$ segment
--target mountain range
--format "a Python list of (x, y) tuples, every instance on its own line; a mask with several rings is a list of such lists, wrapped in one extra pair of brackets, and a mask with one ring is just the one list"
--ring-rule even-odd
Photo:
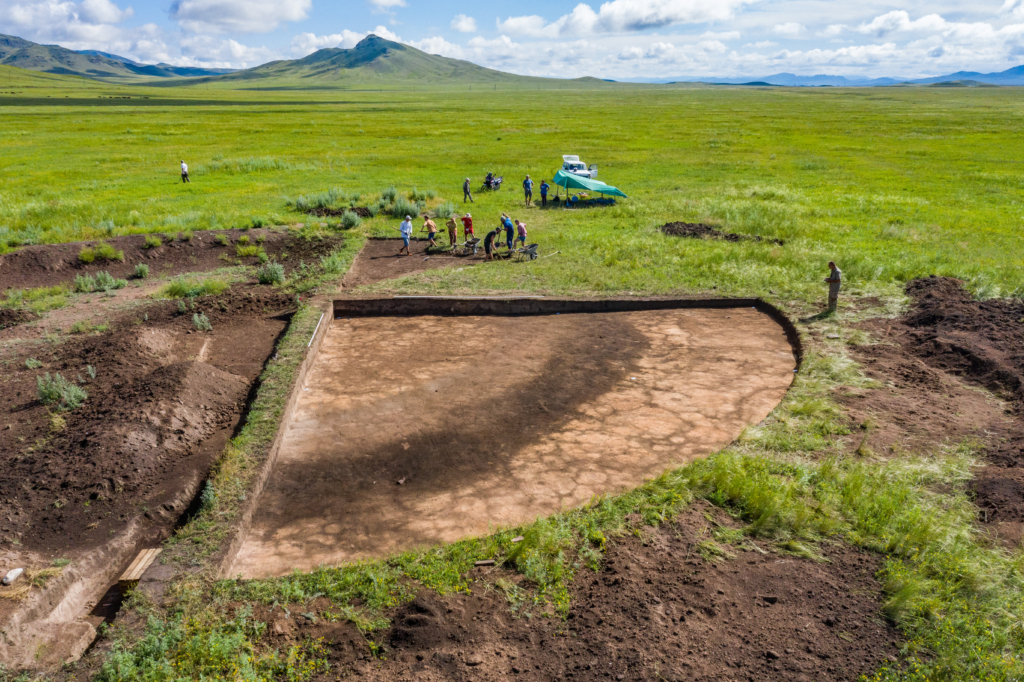
[[(300, 59), (273, 61), (250, 69), (238, 70), (143, 64), (121, 56), (95, 50), (74, 51), (59, 46), (39, 44), (13, 36), (0, 35), (0, 64), (49, 73), (81, 76), (97, 80), (146, 82), (151, 85), (183, 85), (213, 82), (242, 85), (253, 80), (265, 85), (284, 84), (295, 88), (301, 85), (386, 82), (488, 84), (495, 83), (553, 84), (555, 79), (521, 76), (491, 69), (465, 61), (429, 54), (407, 45), (387, 40), (371, 34), (350, 49), (324, 48)], [(855, 79), (830, 75), (801, 76), (789, 73), (779, 73), (768, 76), (729, 78), (685, 77), (650, 79), (625, 79), (621, 82), (663, 84), (688, 82), (726, 85), (863, 87), (909, 85), (959, 86), (1024, 85), (1024, 65), (996, 73), (958, 72), (942, 76), (918, 79), (891, 78)], [(574, 80), (598, 84), (604, 81), (589, 77)]]

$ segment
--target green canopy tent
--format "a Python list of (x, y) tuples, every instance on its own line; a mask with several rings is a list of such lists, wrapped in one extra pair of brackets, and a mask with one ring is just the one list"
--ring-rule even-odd
[(617, 188), (596, 180), (582, 177), (559, 170), (554, 177), (553, 184), (566, 189), (567, 195), (569, 189), (577, 189), (590, 191), (606, 195), (628, 198), (622, 191)]

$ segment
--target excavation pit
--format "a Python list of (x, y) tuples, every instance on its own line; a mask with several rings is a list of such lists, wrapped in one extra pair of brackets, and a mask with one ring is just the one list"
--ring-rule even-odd
[(583, 503), (594, 496), (622, 492), (669, 469), (720, 449), (773, 410), (791, 384), (798, 361), (795, 333), (779, 314), (758, 302), (713, 302), (713, 309), (686, 302), (455, 301), (393, 299), (373, 302), (340, 301), (303, 383), (264, 489), (255, 503), (250, 525), (225, 574), (250, 578), (278, 576), (480, 535)]

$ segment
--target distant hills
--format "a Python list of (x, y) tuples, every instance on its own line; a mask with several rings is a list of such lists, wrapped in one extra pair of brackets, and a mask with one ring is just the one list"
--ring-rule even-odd
[(490, 69), (465, 61), (428, 54), (415, 48), (370, 34), (351, 49), (327, 48), (319, 50), (301, 59), (276, 61), (256, 67), (227, 74), (199, 79), (193, 82), (220, 82), (266, 80), (300, 85), (306, 83), (372, 82), (376, 81), (393, 83), (397, 81), (434, 83), (445, 82), (478, 83), (549, 82), (553, 79), (536, 78), (512, 74)]
[(729, 78), (696, 78), (686, 77), (651, 79), (630, 79), (630, 82), (658, 83), (662, 84), (684, 82), (732, 85), (761, 85), (809, 87), (833, 86), (838, 87), (871, 87), (901, 85), (924, 85), (946, 83), (957, 83), (964, 87), (987, 85), (1004, 85), (1019, 86), (1024, 85), (1024, 64), (998, 73), (983, 73), (962, 71), (942, 76), (918, 79), (896, 78), (852, 79), (841, 76), (827, 75), (800, 76), (790, 73), (779, 73), (768, 76)]
[[(143, 64), (118, 55), (94, 50), (75, 51), (52, 45), (42, 45), (17, 37), (0, 34), (0, 64), (46, 73), (81, 76), (97, 80), (145, 82), (150, 85), (185, 85), (214, 82), (243, 87), (252, 82), (266, 87), (301, 88), (320, 84), (343, 86), (350, 83), (429, 83), (554, 85), (565, 80), (523, 76), (490, 69), (465, 61), (429, 54), (418, 49), (370, 34), (351, 49), (333, 48), (321, 49), (301, 59), (274, 61), (246, 70), (212, 69)], [(1024, 69), (1023, 65), (996, 73), (958, 72), (942, 76), (919, 79), (890, 78), (860, 79), (825, 74), (806, 76), (784, 73), (755, 77), (725, 78), (694, 78), (624, 79), (620, 82), (663, 84), (676, 83), (701, 83), (715, 85), (833, 87), (865, 87), (911, 85), (929, 85), (937, 87), (979, 87), (1005, 85), (1024, 86)], [(598, 85), (612, 81), (586, 77), (574, 81)]]
[(231, 73), (226, 69), (205, 69), (190, 67), (178, 67), (165, 64), (145, 65), (123, 57), (93, 50), (75, 51), (53, 45), (42, 45), (17, 37), (0, 34), (0, 64), (53, 74), (73, 75), (96, 79), (126, 80), (192, 77)]

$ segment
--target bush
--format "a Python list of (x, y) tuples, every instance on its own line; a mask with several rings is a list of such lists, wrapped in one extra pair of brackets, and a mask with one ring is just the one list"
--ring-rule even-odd
[(58, 410), (73, 410), (80, 406), (88, 397), (87, 393), (77, 385), (67, 380), (58, 373), (52, 376), (48, 373), (41, 377), (37, 377), (37, 391), (38, 399), (44, 404), (50, 406), (56, 405)]
[(96, 291), (107, 291), (124, 288), (127, 284), (127, 281), (122, 279), (116, 279), (107, 272), (105, 271), (101, 271), (96, 274), (95, 283), (96, 281)]
[(390, 215), (395, 218), (403, 218), (407, 215), (416, 216), (422, 208), (421, 204), (410, 202), (403, 197), (399, 197), (390, 208)]
[(26, 367), (30, 369), (36, 369), (42, 366), (42, 362), (41, 362), (34, 358), (30, 357), (25, 362)]
[(456, 205), (452, 202), (443, 202), (436, 208), (435, 213), (437, 218), (444, 219), (446, 220), (456, 214)]
[(268, 222), (264, 218), (260, 217), (253, 217), (249, 227), (256, 228), (263, 228), (267, 226)]
[(218, 295), (229, 289), (229, 284), (221, 280), (211, 279), (200, 282), (192, 279), (180, 278), (166, 285), (161, 292), (162, 297), (180, 299), (197, 297), (203, 295)]
[(392, 203), (397, 199), (398, 195), (397, 189), (392, 185), (381, 192), (381, 202)]
[(432, 199), (437, 195), (433, 190), (418, 191), (415, 187), (410, 192), (408, 196), (411, 201), (417, 202), (421, 202)]
[(349, 201), (351, 205), (355, 205), (361, 198), (361, 193), (355, 192), (349, 195)]
[(97, 260), (106, 261), (124, 261), (124, 252), (116, 249), (112, 246), (102, 242), (94, 247), (87, 247), (82, 249), (79, 254), (79, 260), (83, 263), (91, 263)]
[(360, 225), (362, 221), (360, 217), (355, 213), (351, 211), (345, 211), (342, 216), (341, 221), (341, 226), (345, 229), (351, 229)]
[(193, 325), (197, 331), (212, 331), (212, 326), (207, 316), (203, 313), (194, 313), (192, 320)]
[(248, 235), (242, 235), (238, 240), (238, 244), (244, 245), (248, 245), (250, 241), (250, 239)]
[(268, 285), (280, 284), (284, 282), (284, 267), (279, 263), (268, 263), (258, 268), (256, 274), (259, 284)]
[(236, 245), (236, 255), (241, 258), (250, 257), (258, 257), (263, 251), (262, 247), (255, 245)]
[(148, 249), (157, 248), (162, 246), (162, 241), (159, 236), (146, 236), (145, 239), (144, 248)]
[(369, 212), (371, 217), (376, 217), (381, 210), (379, 206), (375, 205), (371, 205), (367, 207), (367, 211)]
[(223, 234), (218, 234), (215, 238), (215, 242), (219, 245), (224, 246), (229, 246), (229, 240), (227, 236)]
[(96, 283), (95, 278), (87, 274), (83, 275), (76, 275), (74, 283), (74, 292), (85, 293), (95, 291), (96, 287)]
[(140, 263), (135, 266), (133, 273), (134, 278), (139, 279), (144, 279), (148, 277), (149, 271), (149, 265), (142, 263)]

